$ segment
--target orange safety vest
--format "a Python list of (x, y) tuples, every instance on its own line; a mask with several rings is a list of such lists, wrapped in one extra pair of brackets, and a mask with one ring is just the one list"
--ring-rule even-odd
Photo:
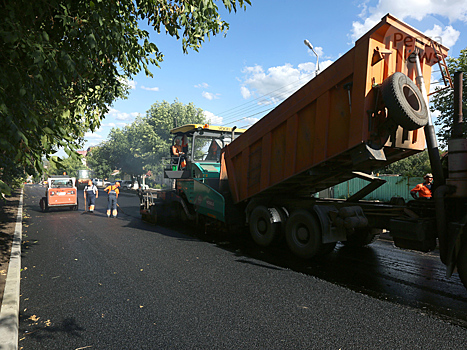
[(106, 191), (109, 193), (112, 191), (114, 191), (118, 197), (119, 192), (118, 187), (119, 186), (111, 185), (107, 187), (103, 190)]
[(420, 198), (430, 198), (432, 197), (432, 193), (430, 189), (423, 183), (415, 186), (411, 191), (413, 193), (418, 193)]

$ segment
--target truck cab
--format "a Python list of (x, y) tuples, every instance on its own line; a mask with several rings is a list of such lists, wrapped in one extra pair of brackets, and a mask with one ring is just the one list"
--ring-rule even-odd
[[(184, 153), (183, 157), (177, 157), (171, 151), (171, 157), (166, 160), (164, 174), (165, 178), (176, 179), (196, 179), (215, 188), (219, 188), (219, 179), (221, 171), (221, 156), (223, 148), (231, 142), (236, 137), (247, 130), (241, 129), (217, 126), (213, 126), (208, 124), (189, 124), (171, 130), (170, 133), (174, 135), (172, 142), (172, 146), (178, 142), (182, 146)], [(186, 161), (186, 165), (182, 167), (182, 158)]]

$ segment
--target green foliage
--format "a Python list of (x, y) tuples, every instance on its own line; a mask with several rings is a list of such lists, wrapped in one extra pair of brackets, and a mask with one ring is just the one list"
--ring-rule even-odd
[(82, 162), (80, 157), (68, 157), (60, 161), (58, 157), (52, 156), (48, 162), (48, 166), (46, 170), (46, 174), (50, 176), (51, 175), (61, 175), (65, 172), (72, 177), (76, 177), (77, 170), (84, 169), (88, 169), (88, 167), (84, 166), (83, 162)]
[(162, 172), (162, 166), (161, 162), (162, 158), (170, 156), (170, 148), (172, 144), (172, 140), (174, 136), (170, 134), (170, 129), (187, 124), (205, 124), (205, 119), (201, 109), (195, 107), (192, 103), (185, 105), (177, 101), (171, 104), (165, 101), (161, 103), (156, 103), (152, 105), (150, 109), (146, 112), (147, 116), (144, 120), (143, 131), (144, 129), (144, 144), (142, 144), (140, 149), (142, 157), (145, 161), (146, 166), (145, 169), (158, 173)]
[(92, 169), (94, 173), (94, 177), (98, 178), (107, 179), (110, 175), (113, 169), (114, 169), (111, 165), (110, 156), (111, 158), (111, 152), (110, 145), (106, 142), (98, 146), (91, 149), (88, 153), (86, 159), (88, 166)]
[[(437, 134), (441, 147), (446, 148), (447, 146), (447, 142), (450, 138), (453, 121), (454, 112), (453, 91), (452, 89), (448, 89), (433, 95), (431, 99), (432, 106), (432, 112), (436, 110), (440, 112), (440, 115), (434, 123), (440, 127)], [(452, 78), (454, 77), (454, 73), (458, 71), (467, 72), (467, 48), (460, 51), (460, 56), (457, 58), (448, 57), (447, 62), (448, 68)], [(464, 73), (463, 86), (463, 95), (462, 100), (464, 120), (466, 119), (467, 113), (467, 78), (466, 73)], [(467, 123), (464, 121), (464, 135), (467, 136)]]
[(428, 152), (425, 149), (425, 151), (409, 157), (400, 160), (385, 167), (376, 172), (383, 174), (396, 174), (409, 177), (423, 177), (426, 173), (430, 173), (431, 169)]
[(130, 125), (122, 129), (114, 128), (109, 135), (109, 140), (92, 149), (87, 158), (88, 165), (93, 169), (96, 177), (107, 178), (113, 170), (118, 169), (127, 174), (140, 175), (147, 172), (162, 173), (162, 158), (169, 156), (173, 136), (169, 131), (175, 127), (187, 124), (204, 124), (205, 120), (201, 109), (195, 107), (192, 103), (185, 105), (176, 100), (171, 104), (165, 101), (154, 103), (146, 113), (146, 117), (139, 117)]
[[(164, 57), (156, 44), (149, 41), (149, 32), (138, 27), (138, 23), (143, 20), (157, 32), (163, 31), (177, 39), (181, 38), (184, 53), (191, 49), (198, 50), (206, 37), (226, 32), (229, 24), (220, 19), (215, 1), (211, 0), (138, 0), (103, 1), (99, 0), (51, 0), (47, 1), (4, 1), (0, 2), (0, 85), (0, 181), (9, 182), (19, 172), (43, 171), (42, 156), (50, 157), (61, 146), (70, 157), (77, 158), (76, 150), (80, 147), (85, 132), (96, 130), (112, 102), (127, 95), (126, 79), (130, 78), (142, 70), (150, 77), (149, 64), (158, 66)], [(250, 0), (223, 0), (223, 6), (230, 11), (246, 8)]]

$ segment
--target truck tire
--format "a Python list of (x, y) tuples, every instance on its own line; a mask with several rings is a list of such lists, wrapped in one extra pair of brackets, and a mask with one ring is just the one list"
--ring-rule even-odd
[(49, 208), (48, 209), (48, 204), (47, 197), (42, 197), (40, 201), (40, 205), (42, 212), (47, 212)]
[(281, 218), (279, 213), (276, 208), (268, 208), (265, 206), (259, 205), (253, 209), (249, 219), (249, 223), (250, 233), (252, 238), (258, 245), (263, 246), (268, 246), (276, 242), (280, 239), (281, 235)]
[(306, 210), (297, 210), (291, 214), (286, 223), (286, 239), (289, 249), (296, 255), (305, 259), (310, 259), (318, 254), (322, 246), (321, 227), (316, 217)]
[(426, 125), (428, 122), (428, 110), (421, 92), (412, 80), (407, 76), (400, 72), (396, 72), (385, 80), (382, 85), (382, 96), (389, 112), (389, 117), (392, 117), (397, 124), (408, 130), (415, 130)]

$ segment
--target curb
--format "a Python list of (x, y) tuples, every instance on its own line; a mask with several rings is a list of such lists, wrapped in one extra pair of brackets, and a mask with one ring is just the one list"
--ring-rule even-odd
[(0, 337), (1, 341), (0, 345), (0, 349), (14, 350), (18, 349), (19, 306), (20, 282), (21, 260), (22, 225), (23, 199), (23, 189), (21, 189), (14, 236), (12, 244), (9, 264), (0, 313)]

